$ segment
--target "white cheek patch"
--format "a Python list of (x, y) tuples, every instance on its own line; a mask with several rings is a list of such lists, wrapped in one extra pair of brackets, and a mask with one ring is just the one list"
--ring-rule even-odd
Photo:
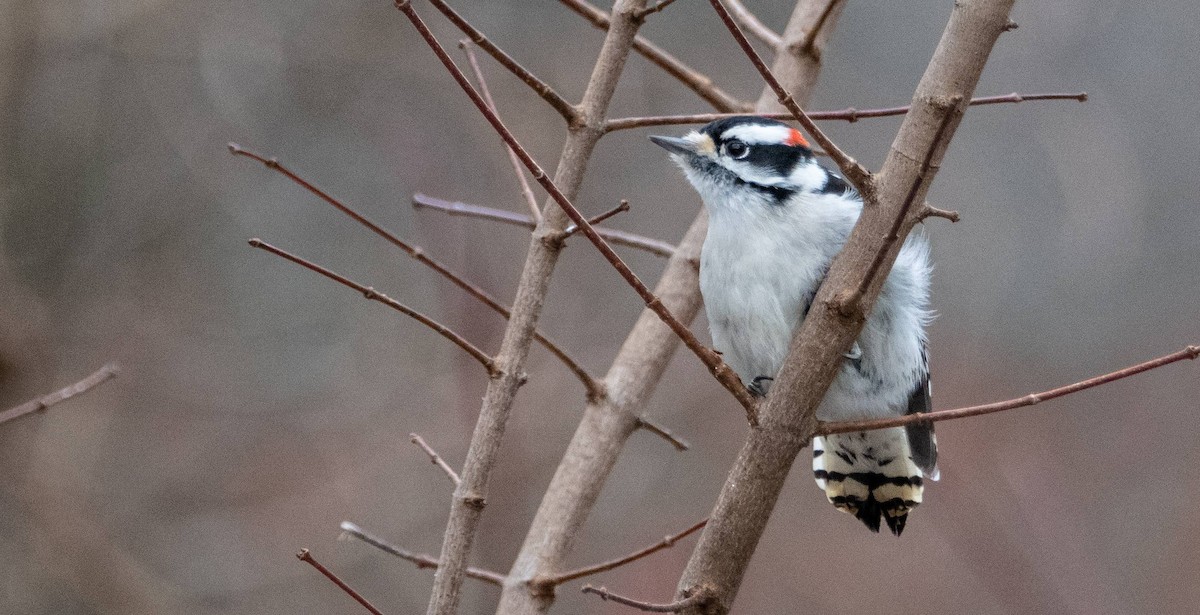
[(723, 140), (738, 139), (748, 144), (777, 144), (788, 143), (793, 129), (783, 125), (770, 125), (746, 124), (736, 126), (727, 130), (721, 135)]
[(828, 172), (814, 162), (808, 164), (802, 164), (794, 168), (789, 178), (789, 183), (802, 188), (813, 191), (820, 190), (826, 183), (828, 176)]

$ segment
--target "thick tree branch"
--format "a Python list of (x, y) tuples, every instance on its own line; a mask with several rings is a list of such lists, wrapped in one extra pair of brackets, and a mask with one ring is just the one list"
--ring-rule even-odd
[(1174, 353), (1106, 374), (1053, 389), (999, 402), (892, 418), (856, 421), (820, 422), (814, 435), (824, 435), (853, 432), (902, 426), (915, 423), (927, 423), (978, 416), (1036, 405), (1040, 402), (1060, 397), (1109, 383), (1183, 360), (1193, 360), (1200, 356), (1200, 345), (1192, 345)]
[[(638, 428), (640, 418), (681, 341), (647, 308), (627, 336), (606, 377), (608, 398), (587, 405), (582, 419), (543, 498), (506, 583), (499, 608), (498, 615), (532, 615), (546, 612), (554, 602), (553, 594), (531, 592), (528, 581), (538, 576), (553, 574), (563, 569), (565, 561), (630, 435)], [(709, 219), (702, 208), (667, 264), (654, 293), (684, 322), (691, 322), (699, 312), (701, 302), (698, 281), (699, 258)], [(778, 73), (797, 97), (804, 101), (821, 65), (818, 57), (805, 57), (803, 62), (782, 54), (776, 57), (775, 69), (786, 64), (789, 68)], [(834, 0), (801, 0), (796, 7), (787, 31), (798, 38), (814, 26), (824, 4)], [(826, 20), (821, 28), (824, 32), (834, 27), (836, 20)]]
[[(511, 317), (511, 311), (481, 287), (467, 280), (438, 261), (428, 256), (423, 248), (405, 242), (395, 234), (373, 222), (357, 211), (297, 174), (273, 157), (268, 158), (230, 142), (227, 147), (232, 154), (258, 161), (269, 169), (276, 171), (401, 250), (415, 260), (435, 271), (479, 301), (507, 319)], [(535, 329), (534, 338), (570, 370), (583, 385), (589, 398), (603, 397), (603, 385), (590, 374), (558, 344)]]
[(114, 378), (118, 375), (119, 369), (115, 363), (109, 363), (83, 379), (71, 385), (4, 411), (0, 413), (0, 425), (32, 413), (43, 411), (57, 404), (82, 394), (103, 383)]
[[(715, 108), (722, 111), (749, 111), (752, 106), (730, 95), (717, 86), (711, 78), (690, 67), (667, 52), (639, 35), (633, 42), (633, 49), (645, 58), (675, 78)], [(589, 21), (595, 28), (608, 29), (610, 22), (609, 15), (584, 0), (560, 0), (560, 2)]]
[[(815, 410), (832, 382), (841, 358), (858, 335), (881, 288), (883, 278), (878, 276), (850, 311), (837, 298), (855, 292), (879, 252), (887, 251), (881, 270), (889, 270), (903, 242), (903, 235), (895, 241), (885, 240), (914, 183), (921, 180), (912, 202), (922, 202), (997, 38), (1003, 32), (1013, 0), (957, 0), (940, 43), (914, 94), (912, 111), (907, 114), (880, 172), (873, 181), (873, 190), (863, 195), (867, 205), (841, 253), (835, 258), (806, 318), (792, 339), (789, 353), (760, 412), (760, 427), (750, 432), (719, 496), (715, 509), (679, 584), (677, 596), (686, 596), (702, 586), (714, 592), (713, 603), (681, 611), (690, 615), (722, 615), (730, 609), (748, 565), (795, 458), (817, 430)], [(926, 165), (923, 160), (928, 151), (934, 152)]]
[(590, 566), (566, 572), (548, 576), (535, 578), (530, 582), (537, 592), (539, 588), (551, 589), (554, 587), (570, 581), (608, 571), (638, 560), (672, 546), (681, 539), (698, 531), (707, 523), (707, 519), (703, 519), (684, 530), (674, 535), (668, 535), (659, 542), (629, 554), (625, 556)]
[(495, 371), (494, 359), (463, 337), (446, 326), (374, 289), (354, 281), (333, 271), (284, 250), (257, 238), (253, 238), (248, 241), (250, 246), (264, 250), (306, 268), (363, 294), (365, 298), (379, 302), (414, 319), (428, 327), (472, 356), (492, 375)]
[[(548, 202), (543, 208), (543, 220), (535, 230), (529, 246), (510, 317), (496, 360), (499, 374), (489, 382), (461, 475), (462, 483), (456, 488), (443, 540), (439, 568), (436, 575), (427, 615), (452, 615), (457, 610), (462, 579), (485, 502), (487, 488), (519, 383), (519, 379), (562, 244), (550, 239), (567, 227), (567, 208), (556, 207)], [(609, 105), (640, 23), (633, 14), (645, 6), (645, 0), (618, 0), (578, 110), (578, 121), (568, 124), (569, 131), (553, 182), (520, 146), (495, 113), (491, 111), (406, 0), (399, 0), (396, 4), (473, 103), (519, 157), (534, 178), (550, 193), (553, 203), (568, 203), (579, 190), (588, 160), (600, 136)], [(582, 217), (574, 220), (592, 240), (598, 237)]]
[(646, 612), (681, 612), (688, 608), (701, 607), (712, 599), (708, 591), (700, 590), (691, 596), (666, 604), (658, 604), (640, 601), (613, 593), (604, 587), (595, 587), (589, 584), (582, 588), (583, 593), (595, 594), (603, 600), (616, 602)]
[[(511, 148), (505, 145), (505, 150), (518, 182), (520, 190), (532, 217), (537, 222), (541, 221), (541, 212), (535, 195), (525, 175), (525, 171), (519, 159)], [(495, 103), (480, 65), (470, 45), (470, 41), (465, 39), (459, 42), (459, 47), (463, 50), (476, 81), (480, 92), (486, 103), (493, 111), (498, 113), (498, 109)]]
[[(344, 520), (340, 525), (343, 536), (357, 539), (380, 550), (410, 562), (414, 564), (418, 569), (436, 569), (439, 565), (438, 560), (426, 554), (418, 554), (396, 546), (368, 532), (354, 523)], [(505, 579), (503, 574), (473, 567), (469, 567), (464, 571), (464, 576), (482, 581), (495, 586), (502, 586)]]
[(527, 69), (492, 42), (481, 32), (469, 23), (443, 0), (430, 0), (428, 1), (474, 43), (495, 59), (500, 64), (527, 85), (553, 108), (571, 125), (579, 122), (580, 110), (555, 91), (551, 86)]
[[(722, 119), (742, 115), (737, 113), (706, 113), (700, 114), (634, 117), (612, 119), (607, 122), (605, 128), (606, 132), (612, 132), (644, 127), (676, 125), (703, 124)], [(852, 123), (865, 119), (905, 115), (912, 107), (908, 105), (895, 107), (859, 110), (853, 107), (834, 111), (816, 111), (806, 113), (811, 120), (842, 120)], [(1085, 92), (1076, 93), (1012, 94), (1007, 95), (972, 98), (969, 106), (980, 106), (1046, 100), (1070, 100), (1086, 102), (1089, 97)], [(756, 115), (772, 119), (785, 120), (794, 119), (794, 114), (789, 113), (761, 113)]]
[(335, 574), (312, 557), (308, 549), (304, 548), (295, 556), (302, 561), (309, 564), (341, 589), (370, 612), (375, 615), (382, 615), (382, 612), (375, 607), (365, 598), (343, 581)]
[[(417, 193), (412, 196), (412, 204), (417, 208), (427, 208), (454, 216), (472, 217), (496, 221), (533, 230), (538, 224), (529, 216), (499, 209), (455, 201), (450, 201)], [(596, 227), (595, 231), (611, 243), (640, 249), (659, 256), (669, 256), (675, 252), (675, 246), (663, 241), (610, 228)]]

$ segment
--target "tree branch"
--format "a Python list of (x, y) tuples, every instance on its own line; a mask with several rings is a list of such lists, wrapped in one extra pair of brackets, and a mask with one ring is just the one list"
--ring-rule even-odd
[(813, 435), (827, 435), (903, 426), (915, 423), (927, 423), (978, 416), (1035, 405), (1041, 402), (1092, 388), (1183, 360), (1193, 360), (1200, 356), (1200, 345), (1191, 345), (1177, 352), (1106, 374), (1053, 389), (1008, 400), (973, 406), (891, 418), (856, 421), (821, 422)]
[[(612, 119), (607, 122), (605, 127), (606, 133), (645, 127), (676, 125), (703, 124), (740, 115), (739, 113), (707, 113), (701, 114), (634, 117)], [(842, 120), (852, 123), (865, 119), (904, 115), (911, 109), (910, 105), (885, 108), (860, 110), (852, 107), (840, 110), (808, 112), (808, 117), (813, 120)], [(1007, 95), (972, 98), (969, 106), (981, 106), (1030, 101), (1051, 100), (1073, 100), (1086, 103), (1088, 96), (1085, 92), (1076, 93), (1012, 94)], [(761, 113), (756, 115), (772, 119), (785, 120), (794, 119), (794, 114), (789, 113)]]
[[(506, 319), (511, 317), (511, 311), (481, 287), (467, 280), (436, 260), (428, 256), (423, 248), (405, 242), (396, 235), (371, 221), (363, 215), (297, 174), (273, 157), (268, 158), (232, 143), (227, 146), (232, 154), (261, 162), (269, 169), (276, 171), (401, 250), (415, 260), (432, 269)], [(536, 329), (533, 334), (535, 339), (570, 370), (583, 385), (589, 398), (602, 397), (604, 393), (602, 384), (590, 374), (560, 346)]]
[[(618, 206), (605, 212), (591, 218), (588, 223), (594, 226), (620, 213), (629, 211), (630, 207), (628, 200), (621, 200)], [(579, 228), (577, 225), (570, 225), (564, 231), (562, 237), (563, 240), (578, 232)]]
[(306, 548), (296, 554), (298, 559), (309, 564), (323, 575), (325, 576), (356, 601), (374, 615), (382, 615), (382, 612), (375, 607), (365, 598), (343, 581), (335, 574), (312, 557), (308, 549)]
[[(383, 551), (412, 563), (419, 569), (436, 569), (440, 566), (438, 560), (426, 554), (417, 554), (394, 545), (368, 532), (354, 523), (347, 521), (343, 521), (340, 526), (344, 536), (354, 538)], [(480, 580), (492, 585), (502, 586), (505, 579), (504, 575), (494, 572), (469, 566), (464, 572), (464, 576)]]
[(727, 7), (735, 20), (755, 37), (776, 51), (782, 46), (782, 37), (767, 26), (739, 0), (725, 0)]
[[(469, 23), (443, 0), (430, 0), (428, 1), (474, 43), (495, 59), (500, 64), (527, 85), (561, 115), (569, 125), (579, 123), (579, 109), (556, 92), (551, 86), (527, 69), (492, 42), (481, 32)], [(409, 0), (402, 0), (406, 5)]]
[[(752, 106), (735, 98), (718, 87), (711, 78), (690, 67), (661, 48), (639, 35), (633, 42), (633, 49), (649, 61), (663, 70), (686, 86), (715, 108), (722, 111), (748, 111)], [(607, 13), (583, 0), (559, 0), (562, 4), (586, 19), (595, 27), (603, 30), (609, 27), (610, 17)]]
[[(505, 150), (519, 184), (520, 190), (534, 220), (539, 223), (541, 219), (541, 212), (535, 195), (525, 175), (525, 171), (515, 153), (505, 144)], [(494, 111), (498, 113), (498, 109), (491, 94), (481, 67), (471, 47), (468, 38), (459, 42), (459, 47), (463, 50), (477, 82), (479, 90), (487, 105)]]
[(707, 523), (707, 519), (703, 519), (684, 530), (674, 535), (668, 535), (659, 542), (625, 556), (590, 566), (563, 573), (534, 578), (530, 584), (535, 587), (535, 592), (539, 587), (550, 588), (573, 580), (611, 570), (645, 557), (672, 546), (681, 539), (698, 531)]
[(410, 441), (416, 445), (430, 457), (431, 462), (442, 470), (455, 486), (461, 485), (461, 480), (457, 473), (438, 454), (433, 448), (426, 443), (422, 437), (414, 433), (409, 433)]
[(636, 427), (651, 432), (669, 443), (679, 451), (683, 452), (689, 450), (690, 446), (687, 441), (681, 439), (665, 428), (644, 417), (638, 417), (636, 420)]
[(646, 7), (635, 13), (635, 17), (638, 19), (643, 20), (648, 16), (655, 13), (660, 12), (675, 2), (677, 0), (659, 0), (658, 2), (651, 6)]
[(681, 612), (686, 609), (701, 606), (707, 603), (711, 598), (708, 592), (701, 590), (689, 597), (666, 604), (657, 604), (640, 601), (613, 593), (603, 587), (598, 588), (588, 584), (581, 589), (583, 593), (595, 594), (605, 601), (609, 600), (647, 612)]
[(371, 287), (363, 285), (339, 274), (257, 238), (253, 238), (248, 241), (250, 246), (264, 250), (306, 268), (363, 294), (366, 299), (377, 301), (418, 321), (453, 343), (477, 360), (492, 375), (496, 368), (492, 358), (459, 334), (431, 318), (395, 300)]
[(116, 363), (108, 363), (93, 373), (78, 382), (53, 392), (4, 411), (0, 413), (0, 425), (32, 413), (44, 411), (57, 404), (82, 394), (118, 376), (119, 368)]
[[(485, 219), (535, 230), (537, 224), (533, 219), (525, 215), (499, 209), (455, 201), (453, 202), (422, 194), (417, 193), (412, 196), (413, 207), (430, 209), (450, 215)], [(643, 250), (655, 255), (668, 257), (675, 252), (675, 246), (663, 241), (610, 228), (596, 227), (595, 231), (607, 240), (613, 243)]]

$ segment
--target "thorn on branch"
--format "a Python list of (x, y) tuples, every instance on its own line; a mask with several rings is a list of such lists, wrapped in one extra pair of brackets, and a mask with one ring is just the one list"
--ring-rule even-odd
[(589, 584), (582, 587), (582, 592), (586, 594), (595, 594), (605, 601), (609, 600), (647, 612), (678, 612), (688, 608), (700, 605), (710, 600), (710, 592), (702, 589), (685, 599), (665, 604), (658, 604), (640, 601), (611, 592), (604, 587), (595, 587)]
[(669, 430), (653, 422), (649, 419), (640, 416), (637, 420), (637, 427), (654, 434), (666, 441), (679, 451), (683, 452), (689, 450), (690, 446), (688, 442), (676, 436)]
[(418, 321), (461, 348), (478, 361), (491, 375), (496, 371), (494, 361), (491, 357), (450, 328), (370, 287), (361, 284), (330, 270), (259, 239), (254, 237), (247, 242), (253, 247), (265, 250), (359, 292), (367, 299), (377, 301)]
[(0, 425), (35, 412), (42, 412), (57, 404), (82, 394), (101, 384), (116, 377), (120, 371), (117, 363), (108, 363), (85, 378), (71, 385), (4, 411), (0, 413)]
[(310, 552), (306, 547), (295, 555), (300, 560), (309, 564), (327, 578), (374, 615), (382, 615), (382, 612), (375, 607), (365, 598), (343, 581), (336, 575), (312, 557)]
[[(414, 553), (391, 544), (349, 521), (343, 521), (340, 526), (342, 533), (342, 538), (354, 538), (392, 555), (413, 563), (419, 569), (436, 569), (439, 565), (438, 560), (428, 555)], [(466, 576), (497, 586), (502, 586), (506, 577), (496, 572), (470, 567), (465, 572)]]

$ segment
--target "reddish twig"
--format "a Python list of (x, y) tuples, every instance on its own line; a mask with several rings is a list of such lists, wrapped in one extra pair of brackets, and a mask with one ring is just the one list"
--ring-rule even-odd
[(551, 588), (576, 579), (611, 570), (645, 557), (672, 546), (681, 539), (698, 531), (707, 525), (707, 518), (694, 524), (688, 528), (674, 535), (669, 535), (659, 542), (620, 558), (567, 572), (533, 579), (529, 584), (534, 587)]
[(664, 604), (658, 604), (640, 601), (613, 593), (603, 587), (595, 587), (589, 584), (582, 588), (583, 593), (595, 594), (605, 601), (609, 600), (647, 612), (678, 612), (691, 607), (700, 605), (711, 599), (708, 591), (698, 591), (689, 597), (675, 602)]
[(643, 429), (658, 436), (669, 443), (679, 451), (685, 451), (689, 450), (690, 446), (688, 442), (676, 436), (671, 432), (665, 428), (643, 417), (638, 417), (637, 422), (638, 428)]
[[(436, 569), (439, 565), (438, 560), (426, 554), (417, 554), (393, 545), (370, 533), (350, 521), (343, 521), (340, 526), (344, 536), (352, 537), (390, 554), (415, 564), (418, 569)], [(499, 573), (472, 567), (465, 569), (465, 576), (477, 579), (496, 586), (502, 586), (505, 580), (505, 576)]]
[[(414, 207), (431, 209), (451, 215), (485, 219), (530, 229), (536, 228), (536, 222), (528, 216), (504, 210), (455, 201), (449, 201), (418, 193), (413, 195), (412, 200)], [(675, 252), (675, 246), (664, 241), (609, 228), (597, 227), (595, 231), (610, 242), (647, 251), (658, 256), (668, 257)]]
[[(633, 42), (633, 49), (648, 60), (675, 78), (715, 108), (722, 111), (748, 111), (752, 108), (750, 104), (739, 100), (716, 86), (712, 79), (687, 65), (664, 50), (641, 36), (636, 36)], [(562, 4), (586, 19), (596, 28), (607, 29), (610, 23), (610, 17), (607, 13), (583, 0), (559, 0)]]
[[(634, 117), (611, 119), (606, 122), (605, 131), (612, 132), (644, 127), (677, 125), (702, 124), (718, 120), (743, 115), (738, 113), (708, 113), (700, 114)], [(853, 123), (863, 119), (905, 115), (911, 109), (910, 105), (885, 108), (860, 110), (852, 107), (840, 110), (807, 112), (808, 117), (813, 120), (842, 120)], [(1075, 93), (1011, 94), (1007, 95), (972, 98), (969, 106), (982, 106), (1040, 100), (1072, 100), (1083, 102), (1089, 100), (1086, 92)], [(757, 115), (765, 118), (784, 120), (794, 119), (794, 114), (790, 113), (766, 113)]]
[[(579, 110), (547, 84), (493, 43), (481, 32), (475, 28), (452, 8), (442, 0), (430, 0), (428, 1), (474, 43), (495, 59), (500, 64), (527, 85), (553, 108), (571, 125), (579, 121)], [(409, 0), (403, 0), (406, 4)]]
[[(782, 37), (767, 26), (739, 0), (725, 0), (727, 7), (739, 24), (757, 38), (777, 52), (782, 44)], [(820, 31), (822, 24), (820, 23), (812, 29), (813, 35)]]
[(502, 121), (486, 104), (413, 8), (409, 0), (398, 0), (396, 5), (412, 23), (459, 85), (492, 126), (518, 155), (522, 162), (568, 217), (577, 225), (602, 255), (660, 318), (706, 366), (710, 372), (742, 405), (750, 422), (756, 424), (755, 409), (758, 402), (743, 384), (738, 376), (714, 351), (702, 344), (690, 330), (667, 310), (660, 300), (638, 277), (595, 230), (586, 219), (524, 148)]
[[(534, 220), (540, 223), (541, 219), (541, 212), (535, 195), (525, 175), (525, 171), (515, 153), (505, 144), (505, 150), (518, 181), (520, 190)], [(465, 39), (459, 42), (459, 47), (463, 50), (477, 82), (479, 86), (479, 90), (485, 101), (493, 110), (498, 112), (497, 108), (479, 63), (470, 45), (470, 41)]]
[(897, 427), (915, 423), (928, 423), (983, 415), (1035, 405), (1041, 402), (1105, 384), (1186, 359), (1193, 360), (1200, 356), (1200, 345), (1193, 345), (1176, 352), (1113, 372), (1057, 388), (1008, 400), (986, 404), (893, 418), (857, 421), (822, 422), (814, 435), (825, 435)]
[(114, 363), (109, 363), (83, 379), (71, 385), (4, 411), (0, 413), (0, 425), (29, 414), (43, 411), (57, 404), (84, 393), (97, 386), (116, 377), (120, 368)]
[(374, 615), (382, 615), (382, 612), (375, 607), (365, 598), (343, 581), (336, 575), (312, 557), (308, 549), (304, 548), (296, 555), (298, 559), (309, 564), (318, 571), (325, 576), (361, 605)]
[[(589, 220), (589, 224), (594, 226), (620, 213), (626, 212), (630, 210), (630, 206), (628, 200), (621, 200), (618, 206), (610, 210), (593, 217)], [(577, 225), (572, 225), (563, 230), (562, 240), (568, 238), (578, 232), (579, 228)]]
[[(227, 147), (232, 154), (252, 159), (279, 173), (403, 251), (415, 260), (431, 268), (464, 291), (507, 319), (511, 317), (511, 311), (486, 291), (462, 277), (426, 254), (423, 248), (407, 243), (393, 233), (373, 222), (360, 213), (300, 176), (274, 158), (268, 158), (230, 142)], [(534, 338), (569, 369), (582, 383), (590, 400), (604, 396), (603, 385), (588, 373), (578, 362), (568, 355), (562, 347), (539, 331), (534, 331)], [(523, 217), (530, 224), (534, 224), (531, 218)]]
[(372, 288), (361, 284), (330, 270), (259, 239), (254, 237), (248, 242), (252, 247), (262, 249), (315, 272), (363, 294), (365, 298), (382, 303), (418, 321), (453, 343), (476, 359), (491, 375), (495, 370), (494, 361), (491, 357), (460, 335), (444, 325)]
[(458, 475), (446, 461), (430, 446), (426, 443), (422, 437), (414, 433), (409, 433), (410, 441), (419, 447), (429, 456), (432, 463), (440, 468), (447, 476), (456, 487), (462, 482)]
[(752, 63), (769, 86), (775, 93), (780, 103), (792, 113), (794, 117), (830, 157), (842, 172), (843, 176), (858, 188), (865, 198), (869, 197), (871, 190), (871, 174), (859, 163), (844, 152), (825, 135), (800, 107), (790, 93), (784, 88), (747, 39), (720, 0), (710, 0), (710, 3)]

